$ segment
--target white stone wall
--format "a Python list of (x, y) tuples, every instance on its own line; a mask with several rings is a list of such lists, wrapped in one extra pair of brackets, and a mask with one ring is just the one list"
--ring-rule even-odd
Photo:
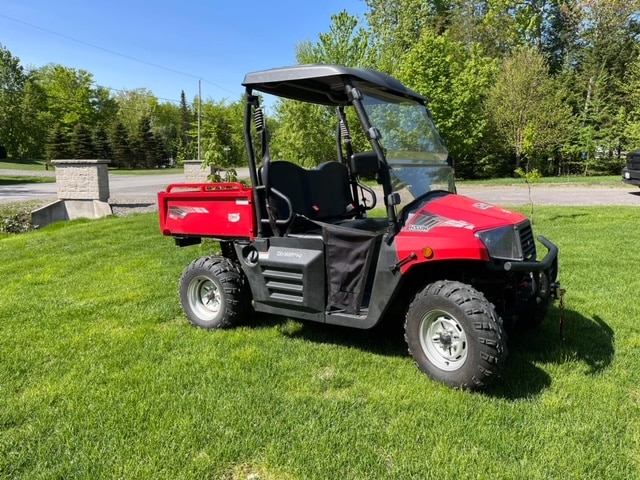
[(184, 167), (185, 183), (204, 183), (209, 182), (208, 176), (213, 173), (213, 167), (209, 166), (202, 168), (202, 162), (198, 160), (184, 160)]
[(72, 159), (68, 160), (53, 160), (52, 162), (56, 168), (56, 178), (58, 198), (63, 199), (86, 200), (96, 200), (107, 202), (110, 196), (109, 187), (109, 179), (108, 168), (109, 160), (79, 160)]

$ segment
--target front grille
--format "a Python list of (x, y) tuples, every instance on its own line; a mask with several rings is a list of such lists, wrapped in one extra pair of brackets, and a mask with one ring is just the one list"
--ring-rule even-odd
[(527, 220), (519, 225), (518, 225), (517, 229), (519, 233), (519, 237), (524, 261), (534, 261), (536, 258), (536, 248), (532, 228), (530, 222)]
[(633, 170), (640, 170), (640, 155), (636, 153), (632, 153), (627, 155), (627, 168)]

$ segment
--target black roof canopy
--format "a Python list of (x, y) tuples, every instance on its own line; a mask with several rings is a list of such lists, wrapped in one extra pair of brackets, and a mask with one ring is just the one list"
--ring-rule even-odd
[(277, 68), (247, 74), (243, 82), (243, 86), (276, 96), (326, 105), (338, 106), (349, 103), (344, 87), (349, 83), (356, 88), (377, 90), (392, 95), (425, 102), (424, 98), (414, 91), (406, 87), (396, 79), (388, 75), (373, 70), (361, 69), (333, 65), (311, 64)]

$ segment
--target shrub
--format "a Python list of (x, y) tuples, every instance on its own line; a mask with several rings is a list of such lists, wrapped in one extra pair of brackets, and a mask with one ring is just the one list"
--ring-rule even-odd
[(26, 202), (22, 203), (0, 205), (0, 235), (7, 234), (15, 234), (28, 232), (36, 229), (32, 222), (30, 212), (41, 204), (32, 202)]

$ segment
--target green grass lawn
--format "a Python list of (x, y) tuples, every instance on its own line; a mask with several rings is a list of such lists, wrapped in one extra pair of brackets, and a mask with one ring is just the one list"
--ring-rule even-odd
[(566, 341), (561, 341), (558, 326), (560, 312), (556, 305), (539, 331), (510, 341), (508, 364), (502, 378), (484, 394), (454, 391), (422, 376), (406, 352), (401, 331), (360, 331), (258, 315), (252, 327), (212, 332), (191, 328), (181, 312), (177, 291), (178, 278), (189, 261), (209, 252), (211, 245), (179, 249), (159, 233), (155, 214), (55, 224), (36, 232), (0, 238), (0, 479), (82, 478), (171, 479), (461, 479), (640, 479), (640, 307), (634, 246), (640, 237), (636, 207), (537, 208), (535, 230), (556, 242), (561, 250), (561, 279), (567, 291), (564, 316)]
[(5, 186), (21, 184), (30, 183), (52, 183), (56, 181), (55, 177), (31, 176), (6, 176), (0, 175), (0, 186)]
[[(45, 167), (46, 160), (28, 160), (4, 159), (0, 161), (0, 170), (14, 170), (37, 171), (47, 171)], [(177, 168), (145, 169), (109, 169), (110, 173), (120, 175), (146, 175), (177, 174), (183, 172), (183, 167)], [(6, 185), (10, 183), (1, 183), (11, 181), (15, 183), (30, 183), (51, 181), (55, 181), (55, 177), (48, 179), (43, 179), (39, 177), (32, 177), (0, 176), (0, 185)], [(52, 167), (49, 167), (49, 171), (53, 173), (56, 170)]]
[[(598, 186), (602, 185), (607, 186), (624, 186), (620, 175), (608, 176), (569, 176), (545, 177), (534, 180), (531, 184), (572, 185), (578, 185), (583, 186), (587, 185)], [(472, 180), (466, 180), (456, 179), (457, 185), (477, 185), (498, 186), (521, 185), (526, 183), (525, 179), (521, 178), (496, 178), (494, 179)]]
[(27, 170), (42, 171), (46, 171), (46, 160), (21, 160), (13, 159), (9, 158), (0, 160), (0, 169), (17, 170)]

